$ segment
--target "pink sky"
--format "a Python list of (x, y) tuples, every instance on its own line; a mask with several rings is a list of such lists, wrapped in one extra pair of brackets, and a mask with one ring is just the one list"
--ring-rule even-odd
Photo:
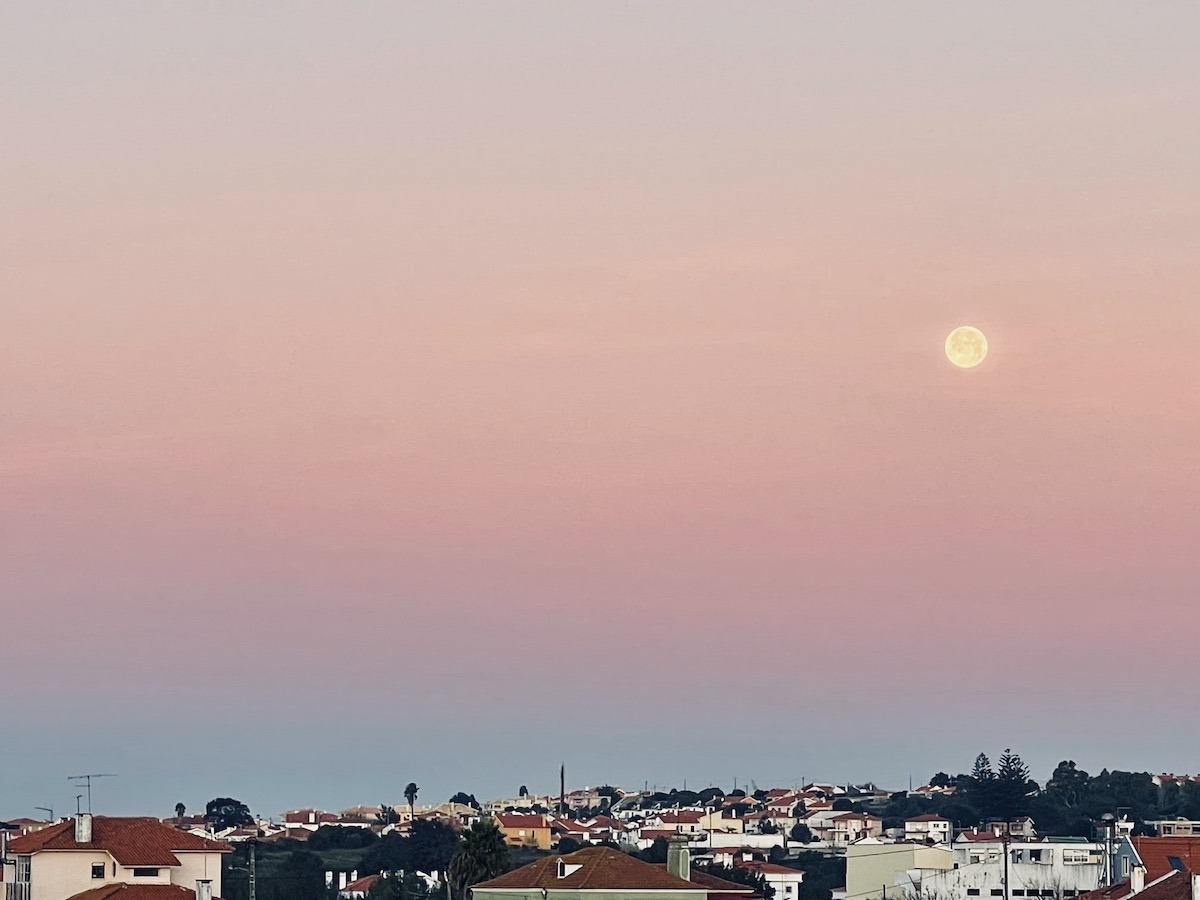
[[(414, 778), (436, 793), (547, 787), (563, 757), (580, 783), (874, 778), (895, 785), (1013, 746), (1043, 779), (1068, 754), (1083, 766), (1186, 770), (1200, 731), (1158, 681), (1177, 676), (1195, 651), (1200, 533), (1200, 262), (1200, 70), (1192, 46), (1200, 11), (1184, 4), (929, 5), (671, 4), (365, 5), (350, 12), (313, 4), (254, 4), (254, 11), (10, 3), (0, 14), (0, 535), (1, 657), (13, 730), (0, 737), (0, 814), (26, 815), (76, 770), (121, 771), (110, 805), (137, 811), (237, 791), (256, 806), (370, 801)], [(979, 370), (954, 371), (940, 350), (947, 331), (966, 322), (985, 330), (992, 352)], [(236, 733), (239, 746), (279, 746), (270, 760), (213, 753)]]

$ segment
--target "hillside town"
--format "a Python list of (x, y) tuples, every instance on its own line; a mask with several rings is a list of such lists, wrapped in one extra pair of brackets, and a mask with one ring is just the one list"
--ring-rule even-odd
[[(332, 809), (298, 808), (263, 817), (232, 798), (216, 798), (199, 814), (178, 803), (170, 817), (122, 817), (82, 812), (58, 820), (18, 817), (2, 822), (4, 900), (253, 900), (310, 896), (341, 900), (402, 897), (408, 900), (545, 900), (551, 890), (566, 900), (748, 900), (969, 900), (975, 898), (1075, 900), (1200, 900), (1200, 819), (1177, 816), (1155, 818), (1125, 806), (1087, 820), (1086, 834), (1049, 833), (1029, 814), (962, 822), (936, 810), (898, 817), (897, 809), (966, 810), (965, 800), (978, 801), (982, 787), (979, 772), (897, 792), (870, 785), (814, 783), (765, 789), (633, 790), (607, 785), (540, 793), (521, 788), (515, 795), (483, 800), (462, 792), (439, 804), (418, 803), (420, 788), (410, 782), (400, 802)], [(1157, 775), (1148, 780), (1160, 797), (1194, 796), (1200, 776)], [(1070, 770), (1065, 762), (1038, 794), (1055, 795)]]

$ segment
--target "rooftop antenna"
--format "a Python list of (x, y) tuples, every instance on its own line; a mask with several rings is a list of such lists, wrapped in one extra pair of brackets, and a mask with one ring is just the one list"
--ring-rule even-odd
[(68, 776), (68, 781), (77, 785), (81, 782), (86, 783), (86, 791), (88, 811), (89, 816), (92, 812), (91, 783), (93, 778), (114, 777), (118, 776), (113, 773), (92, 773), (73, 776)]
[(55, 821), (54, 812), (53, 807), (35, 807), (35, 810), (47, 812), (50, 821)]
[(80, 802), (84, 794), (79, 794), (75, 796), (77, 808), (77, 818), (81, 813)]

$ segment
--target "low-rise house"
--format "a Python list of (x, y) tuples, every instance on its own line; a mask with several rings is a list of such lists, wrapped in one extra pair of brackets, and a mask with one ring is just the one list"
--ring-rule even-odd
[(690, 859), (683, 840), (676, 839), (671, 845), (666, 866), (652, 865), (611, 847), (589, 847), (564, 855), (547, 857), (473, 887), (471, 893), (473, 900), (543, 900), (550, 895), (561, 900), (739, 900), (753, 896), (752, 888), (691, 870)]
[(349, 882), (338, 890), (338, 897), (342, 900), (363, 900), (382, 876), (377, 874), (363, 877)]
[(944, 843), (948, 845), (951, 841), (952, 830), (951, 821), (937, 814), (926, 814), (906, 819), (904, 825), (904, 840), (920, 843)]
[(999, 897), (1014, 900), (1031, 897), (1073, 898), (1096, 889), (1103, 883), (1107, 871), (1104, 844), (1077, 838), (1048, 838), (1030, 841), (994, 837), (992, 841), (955, 842), (953, 849), (955, 869), (923, 880), (922, 891), (933, 895), (952, 898)]
[(830, 839), (835, 846), (843, 847), (865, 838), (881, 837), (883, 830), (881, 818), (868, 813), (846, 812), (835, 816), (829, 821), (832, 827)]
[(885, 894), (889, 897), (930, 897), (934, 895), (923, 892), (926, 878), (953, 870), (953, 851), (946, 845), (932, 845), (921, 843), (887, 841), (870, 837), (846, 847), (846, 895), (857, 900), (881, 900)]
[(537, 814), (499, 813), (494, 816), (497, 826), (506, 839), (509, 845), (530, 847), (541, 850), (550, 850), (554, 840), (548, 816)]
[(232, 849), (228, 844), (193, 835), (171, 827), (154, 818), (105, 817), (84, 814), (11, 840), (4, 868), (5, 900), (61, 900), (85, 892), (134, 899), (125, 886), (139, 888), (133, 893), (184, 896), (178, 889), (208, 897), (219, 896), (221, 884), (221, 857)]

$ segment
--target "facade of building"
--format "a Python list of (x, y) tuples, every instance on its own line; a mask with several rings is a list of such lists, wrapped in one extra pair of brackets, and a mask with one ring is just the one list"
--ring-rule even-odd
[(946, 845), (930, 845), (923, 842), (893, 842), (876, 839), (865, 839), (847, 847), (846, 895), (857, 900), (881, 900), (886, 895), (890, 897), (927, 896), (921, 891), (927, 877), (942, 874), (953, 869), (953, 851)]
[(494, 817), (498, 827), (510, 845), (527, 847), (543, 850), (550, 850), (555, 839), (548, 816), (538, 814), (500, 813)]
[(956, 843), (953, 851), (955, 868), (950, 871), (931, 875), (922, 880), (922, 896), (951, 900), (969, 900), (973, 898), (1004, 898), (1008, 900), (1024, 900), (1031, 897), (1061, 900), (1093, 891), (1105, 883), (1107, 868), (1104, 844), (1076, 838), (1047, 838), (1036, 841), (1008, 840), (997, 839), (993, 842), (975, 841), (966, 844)]
[(219, 897), (221, 884), (221, 858), (232, 849), (228, 844), (192, 835), (151, 818), (103, 817), (84, 814), (49, 827), (11, 840), (4, 872), (5, 900), (64, 900), (86, 891), (113, 888), (113, 896), (122, 896), (114, 886), (169, 886)]

